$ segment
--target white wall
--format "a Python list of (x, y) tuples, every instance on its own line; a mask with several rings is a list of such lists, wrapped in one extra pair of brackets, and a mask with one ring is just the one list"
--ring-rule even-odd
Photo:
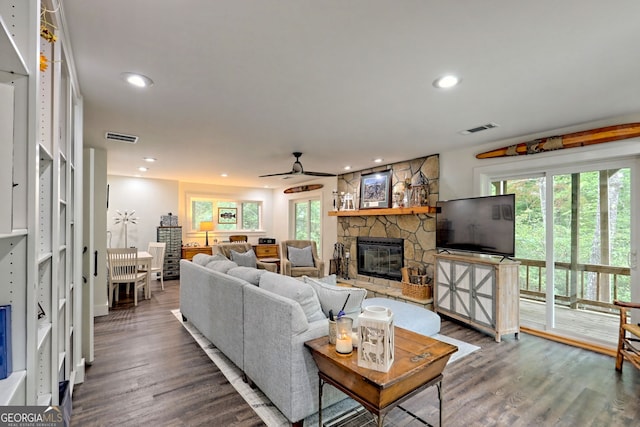
[(498, 169), (515, 173), (541, 165), (546, 166), (558, 166), (597, 160), (613, 159), (620, 156), (637, 155), (640, 151), (638, 140), (626, 140), (539, 154), (487, 159), (475, 159), (476, 154), (494, 149), (540, 138), (625, 123), (640, 122), (640, 114), (636, 115), (614, 118), (568, 128), (549, 130), (527, 136), (484, 144), (468, 149), (454, 150), (440, 153), (440, 200), (448, 200), (482, 195), (482, 183), (479, 179), (484, 170)]
[(107, 241), (107, 245), (111, 247), (124, 247), (125, 242), (124, 235), (124, 227), (120, 224), (115, 224), (116, 212), (135, 211), (134, 217), (138, 218), (137, 224), (128, 224), (128, 232), (127, 245), (146, 249), (149, 242), (156, 241), (156, 227), (160, 225), (161, 216), (166, 215), (170, 212), (176, 215), (178, 211), (178, 181), (126, 177), (110, 175), (106, 178), (109, 186), (109, 205), (107, 211), (107, 229), (111, 234)]

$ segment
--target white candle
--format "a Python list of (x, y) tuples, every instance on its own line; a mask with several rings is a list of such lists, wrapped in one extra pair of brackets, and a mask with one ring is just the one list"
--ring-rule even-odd
[(352, 338), (350, 335), (342, 335), (337, 338), (336, 343), (336, 351), (339, 353), (344, 354), (348, 354), (352, 352), (353, 351)]

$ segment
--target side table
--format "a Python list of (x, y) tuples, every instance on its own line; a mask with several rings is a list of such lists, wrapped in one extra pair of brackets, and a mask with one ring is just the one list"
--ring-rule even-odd
[(388, 372), (380, 372), (358, 366), (356, 350), (349, 356), (337, 355), (334, 345), (329, 344), (328, 337), (322, 337), (305, 342), (305, 346), (310, 349), (319, 371), (319, 426), (322, 426), (322, 391), (325, 383), (331, 384), (361, 404), (377, 418), (378, 427), (383, 425), (384, 418), (390, 410), (407, 399), (427, 388), (436, 385), (438, 389), (440, 426), (442, 423), (442, 373), (451, 355), (458, 350), (457, 347), (396, 326), (394, 332), (395, 348), (395, 361)]

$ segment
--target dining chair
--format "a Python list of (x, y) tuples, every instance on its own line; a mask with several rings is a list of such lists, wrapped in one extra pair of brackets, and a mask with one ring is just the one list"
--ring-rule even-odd
[(147, 286), (148, 282), (147, 278), (148, 272), (138, 270), (137, 248), (107, 248), (107, 255), (109, 274), (108, 280), (109, 300), (109, 307), (113, 306), (114, 291), (115, 293), (115, 301), (119, 301), (119, 285), (134, 283), (134, 305), (137, 306), (138, 302), (138, 290), (142, 288), (146, 297), (148, 291)]
[(161, 287), (164, 291), (163, 273), (164, 259), (164, 255), (166, 247), (166, 242), (149, 242), (148, 248), (148, 252), (153, 256), (149, 273), (154, 277), (158, 273), (161, 283)]

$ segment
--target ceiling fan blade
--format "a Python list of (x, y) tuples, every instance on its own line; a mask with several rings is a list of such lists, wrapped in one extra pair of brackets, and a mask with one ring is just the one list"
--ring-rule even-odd
[(280, 173), (270, 174), (258, 176), (261, 177), (270, 177), (277, 176), (288, 175), (292, 175), (294, 174), (290, 171), (291, 172)]
[(331, 177), (336, 176), (335, 174), (319, 172), (312, 172), (306, 171), (302, 174), (306, 175), (324, 177)]

